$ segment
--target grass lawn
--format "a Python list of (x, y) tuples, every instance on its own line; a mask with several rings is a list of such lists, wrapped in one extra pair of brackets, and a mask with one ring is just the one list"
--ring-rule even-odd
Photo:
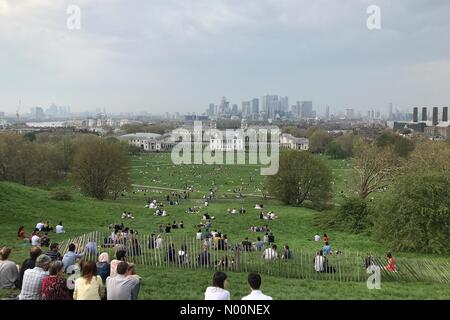
[[(216, 217), (212, 228), (227, 234), (231, 243), (241, 242), (246, 236), (252, 241), (264, 234), (249, 232), (250, 226), (268, 224), (280, 248), (286, 243), (292, 248), (315, 252), (323, 245), (312, 240), (314, 235), (326, 233), (330, 236), (333, 250), (341, 250), (345, 255), (356, 251), (375, 253), (382, 256), (389, 249), (365, 235), (358, 235), (332, 230), (322, 230), (314, 225), (314, 216), (327, 214), (302, 207), (288, 207), (275, 200), (262, 200), (260, 189), (264, 181), (256, 166), (240, 166), (172, 165), (168, 153), (159, 153), (131, 157), (131, 175), (133, 183), (149, 187), (134, 187), (134, 192), (130, 192), (116, 200), (99, 201), (79, 195), (75, 190), (71, 201), (57, 201), (49, 199), (49, 192), (42, 189), (25, 187), (14, 183), (0, 182), (0, 246), (6, 245), (13, 248), (11, 259), (20, 263), (27, 257), (29, 246), (15, 239), (18, 227), (23, 224), (28, 234), (40, 219), (49, 220), (52, 227), (62, 220), (66, 230), (64, 235), (49, 234), (52, 241), (62, 241), (94, 230), (107, 233), (109, 224), (122, 222), (121, 214), (124, 210), (132, 212), (136, 219), (124, 221), (125, 225), (147, 235), (158, 231), (158, 225), (183, 220), (185, 228), (174, 230), (170, 235), (194, 237), (197, 230), (194, 226), (200, 222), (202, 214), (186, 214), (186, 208), (194, 206), (202, 206), (202, 211)], [(297, 279), (263, 276), (263, 290), (276, 299), (422, 299), (433, 298), (450, 299), (450, 292), (447, 285), (428, 283), (382, 282), (382, 290), (368, 290), (364, 282), (340, 282), (324, 280)], [(205, 288), (209, 285), (212, 275), (211, 271), (138, 266), (138, 272), (144, 279), (140, 299), (202, 299)], [(185, 185), (191, 185), (195, 188), (189, 200), (182, 200), (179, 206), (165, 206), (170, 216), (156, 217), (153, 210), (143, 208), (149, 198), (164, 202), (168, 191), (160, 188), (184, 189)], [(339, 204), (341, 191), (346, 190), (353, 172), (348, 161), (325, 159), (333, 172), (334, 203)], [(247, 293), (246, 274), (229, 272), (232, 299), (238, 299)], [(274, 221), (260, 222), (259, 210), (253, 209), (255, 204), (263, 202), (266, 209), (275, 211), (279, 218)], [(203, 198), (211, 187), (217, 188), (218, 199), (212, 201), (207, 208), (203, 207)], [(393, 252), (398, 261), (404, 258), (427, 259), (430, 255)], [(247, 214), (229, 216), (226, 209), (243, 207), (247, 210)], [(241, 199), (235, 198), (234, 188), (241, 188), (244, 194), (254, 194)], [(8, 295), (9, 290), (0, 290), (0, 298)], [(436, 259), (441, 258), (449, 261), (448, 257), (430, 256)]]

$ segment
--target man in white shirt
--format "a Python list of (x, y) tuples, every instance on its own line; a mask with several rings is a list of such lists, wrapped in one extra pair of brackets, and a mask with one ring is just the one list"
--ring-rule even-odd
[(44, 223), (42, 223), (41, 221), (37, 223), (36, 228), (37, 229), (40, 231), (41, 231), (44, 225)]
[(36, 234), (32, 236), (31, 241), (31, 245), (34, 246), (39, 246), (40, 248), (41, 244), (41, 239), (38, 234)]
[(64, 229), (62, 225), (62, 222), (61, 222), (55, 227), (55, 231), (57, 234), (64, 233), (65, 233)]
[(265, 249), (264, 253), (263, 254), (263, 258), (266, 260), (273, 260), (277, 259), (277, 253), (276, 251), (277, 247), (276, 245), (272, 245), (272, 247), (270, 248)]
[(242, 300), (273, 300), (273, 298), (264, 294), (263, 294), (261, 290), (259, 290), (261, 285), (261, 278), (259, 274), (254, 273), (250, 273), (248, 276), (248, 282), (250, 287), (252, 291), (249, 295), (243, 297)]

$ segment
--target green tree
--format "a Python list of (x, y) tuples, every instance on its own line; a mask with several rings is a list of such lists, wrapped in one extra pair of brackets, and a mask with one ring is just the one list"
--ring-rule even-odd
[(378, 138), (377, 136), (376, 144), (379, 148), (383, 148), (391, 146), (393, 147), (393, 150), (398, 156), (406, 158), (414, 149), (414, 142), (411, 140), (390, 132), (383, 132)]
[(123, 144), (117, 143), (113, 143), (97, 138), (83, 139), (82, 145), (77, 146), (72, 171), (73, 179), (80, 188), (83, 193), (101, 200), (109, 197), (116, 198), (119, 191), (129, 188), (130, 183), (128, 174), (129, 162), (127, 149)]
[(326, 150), (326, 154), (334, 159), (341, 159), (346, 158), (346, 155), (342, 147), (340, 142), (336, 140), (333, 140), (327, 145)]
[(358, 197), (350, 197), (346, 198), (339, 209), (337, 218), (342, 226), (343, 225), (345, 229), (352, 232), (359, 233), (369, 229), (370, 227), (370, 221), (371, 211), (368, 205), (366, 200)]
[(374, 221), (374, 234), (376, 238), (387, 243), (392, 249), (407, 251), (417, 251), (441, 254), (450, 254), (450, 248), (448, 244), (450, 240), (450, 175), (446, 172), (415, 172), (408, 173), (399, 178), (384, 201), (380, 203)]
[(327, 145), (331, 142), (332, 138), (326, 131), (320, 129), (316, 129), (312, 134), (309, 139), (309, 150), (314, 153), (324, 153), (326, 150)]
[(291, 151), (287, 151), (280, 154), (280, 164), (278, 173), (276, 175), (268, 176), (266, 180), (266, 185), (268, 190), (271, 195), (279, 199), (285, 203), (290, 204), (299, 205), (308, 200), (312, 202), (315, 207), (323, 208), (327, 201), (331, 199), (331, 171), (321, 159), (307, 152)]

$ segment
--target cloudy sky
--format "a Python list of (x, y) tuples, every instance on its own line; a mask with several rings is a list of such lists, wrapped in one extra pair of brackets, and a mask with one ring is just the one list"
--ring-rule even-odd
[[(0, 111), (15, 112), (20, 97), (25, 112), (32, 106), (71, 105), (73, 112), (104, 108), (111, 112), (129, 111), (146, 111), (150, 113), (204, 111), (210, 102), (218, 103), (223, 95), (240, 106), (242, 101), (268, 93), (289, 96), (291, 105), (297, 100), (312, 100), (320, 112), (328, 103), (332, 110), (350, 108), (361, 110), (373, 108), (385, 111), (389, 102), (406, 109), (414, 105), (436, 106), (450, 105), (450, 0), (341, 0), (41, 0), (0, 0)], [(366, 8), (373, 3), (381, 8), (381, 30), (368, 30)], [(81, 7), (81, 30), (67, 29), (67, 7), (72, 4)]]

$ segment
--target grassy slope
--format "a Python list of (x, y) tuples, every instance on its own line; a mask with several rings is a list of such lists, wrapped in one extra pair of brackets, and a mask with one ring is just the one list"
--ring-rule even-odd
[[(188, 206), (201, 205), (201, 197), (210, 185), (210, 179), (199, 180), (195, 188), (203, 191), (194, 193), (190, 201), (183, 201), (181, 205), (168, 207), (170, 216), (165, 218), (154, 217), (148, 209), (143, 209), (148, 197), (164, 200), (166, 192), (157, 191), (137, 192), (122, 197), (117, 201), (99, 201), (76, 195), (72, 201), (61, 202), (48, 199), (48, 192), (40, 189), (24, 187), (13, 183), (0, 182), (0, 238), (0, 244), (14, 247), (12, 259), (21, 262), (27, 255), (28, 248), (14, 238), (20, 224), (24, 225), (28, 233), (39, 219), (48, 219), (53, 226), (61, 219), (64, 223), (67, 233), (61, 237), (51, 233), (51, 239), (56, 241), (95, 230), (107, 232), (109, 223), (121, 222), (120, 215), (123, 210), (132, 211), (136, 219), (127, 224), (145, 234), (156, 231), (158, 225), (176, 220), (184, 220), (185, 229), (172, 234), (184, 234), (194, 236), (196, 230), (193, 226), (200, 221), (202, 215), (189, 215), (184, 212)], [(329, 281), (318, 281), (264, 277), (264, 289), (276, 299), (323, 299), (332, 298), (355, 299), (416, 298), (450, 298), (445, 286), (411, 283), (385, 283), (382, 290), (375, 292), (367, 289), (364, 283), (340, 283)], [(287, 207), (275, 201), (265, 201), (266, 207), (275, 211), (280, 218), (269, 223), (280, 245), (287, 243), (294, 248), (299, 248), (316, 251), (320, 247), (310, 239), (317, 232), (322, 233), (326, 232), (331, 236), (333, 248), (346, 252), (355, 250), (376, 252), (381, 254), (388, 249), (364, 236), (326, 230), (318, 230), (313, 225), (314, 214), (323, 214), (304, 208)], [(201, 299), (205, 287), (210, 283), (211, 273), (206, 271), (189, 271), (177, 272), (173, 269), (138, 270), (145, 280), (140, 298), (158, 299), (183, 298)], [(236, 199), (230, 195), (212, 203), (207, 211), (216, 217), (213, 227), (228, 234), (231, 242), (240, 241), (246, 236), (253, 240), (257, 235), (246, 230), (252, 225), (261, 225), (257, 210), (252, 209), (255, 203), (262, 201), (256, 198)], [(148, 174), (138, 167), (144, 163), (152, 163), (157, 160), (169, 167), (168, 160), (170, 155), (164, 154), (138, 158), (133, 160), (132, 174), (134, 181), (144, 183), (156, 172), (163, 183), (153, 182), (159, 186), (181, 187), (186, 183), (198, 181), (193, 176), (193, 171), (202, 170), (201, 176), (212, 175), (210, 166), (196, 169), (191, 166), (181, 166), (176, 168), (176, 174), (170, 170), (164, 170), (162, 165)], [(225, 167), (217, 170), (216, 183), (231, 189), (235, 188), (249, 173), (242, 168)], [(346, 187), (346, 181), (350, 170), (347, 161), (328, 161), (333, 170), (335, 195)], [(237, 299), (246, 293), (245, 274), (230, 273), (232, 298)], [(229, 216), (225, 214), (227, 208), (242, 206), (246, 207), (248, 214), (241, 216)], [(396, 254), (397, 258), (404, 256), (422, 256), (417, 254)], [(0, 289), (0, 297), (8, 292)], [(261, 178), (256, 176), (256, 181)]]

